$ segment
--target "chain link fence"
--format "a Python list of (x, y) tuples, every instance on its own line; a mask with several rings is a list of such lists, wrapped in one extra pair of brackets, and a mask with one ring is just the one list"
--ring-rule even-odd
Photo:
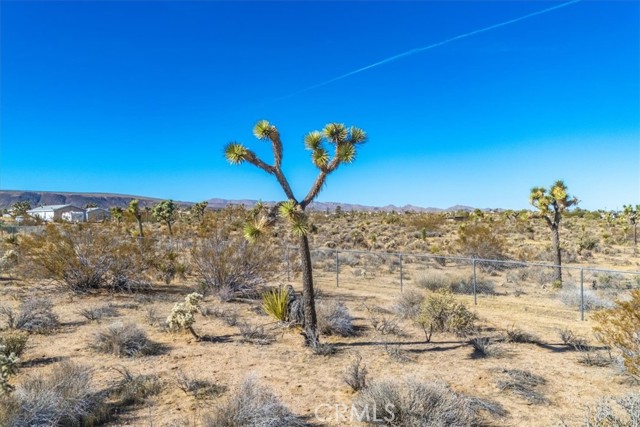
[[(518, 298), (526, 295), (542, 314), (545, 307), (579, 313), (581, 321), (585, 319), (585, 312), (613, 306), (615, 301), (627, 299), (632, 289), (640, 289), (640, 271), (629, 271), (586, 266), (565, 265), (559, 266), (551, 264), (491, 259), (484, 259), (426, 254), (377, 252), (323, 248), (311, 250), (315, 284), (322, 290), (338, 289), (346, 293), (352, 291), (357, 295), (392, 296), (410, 289), (421, 289), (432, 290), (447, 289), (456, 294), (464, 296), (475, 305), (502, 297)], [(287, 280), (292, 280), (299, 271), (298, 247), (285, 247), (284, 252)], [(558, 271), (561, 275), (562, 283), (557, 281)]]

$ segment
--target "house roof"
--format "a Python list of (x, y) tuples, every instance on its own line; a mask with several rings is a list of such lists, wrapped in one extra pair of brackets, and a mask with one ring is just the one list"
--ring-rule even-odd
[(104, 211), (108, 212), (108, 210), (103, 208), (97, 207), (90, 207), (92, 208), (87, 208), (86, 211), (89, 212), (95, 211), (98, 210)]
[(73, 207), (82, 210), (81, 208), (77, 208), (77, 207), (70, 204), (66, 204), (64, 205), (48, 205), (37, 207), (26, 212), (29, 212), (27, 213), (46, 212), (54, 211), (67, 207)]

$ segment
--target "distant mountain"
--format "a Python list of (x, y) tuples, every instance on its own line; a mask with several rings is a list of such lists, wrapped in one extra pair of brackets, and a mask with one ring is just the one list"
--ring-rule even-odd
[[(84, 207), (88, 204), (94, 204), (101, 208), (126, 207), (132, 199), (139, 199), (141, 207), (153, 206), (164, 199), (132, 195), (126, 195), (106, 193), (85, 193), (30, 191), (0, 190), (0, 209), (9, 208), (19, 201), (28, 200), (33, 208), (40, 205), (49, 205), (70, 204), (80, 207)], [(401, 206), (389, 205), (380, 207), (355, 204), (331, 202), (314, 202), (308, 208), (312, 210), (333, 212), (339, 207), (344, 211), (397, 212), (409, 211), (420, 212), (473, 211), (473, 207), (457, 205), (446, 209), (434, 208), (430, 207), (426, 208), (410, 205)], [(220, 209), (230, 205), (243, 205), (247, 207), (253, 207), (258, 201), (246, 199), (232, 200), (216, 198), (208, 199), (210, 209)], [(194, 203), (176, 201), (179, 205), (188, 206)], [(276, 202), (263, 202), (270, 205)]]
[[(60, 192), (26, 191), (22, 191), (0, 190), (0, 209), (9, 208), (19, 201), (28, 200), (32, 207), (43, 205), (53, 205), (70, 204), (79, 207), (84, 207), (88, 204), (94, 204), (101, 208), (122, 207), (126, 207), (131, 200), (138, 199), (141, 207), (152, 206), (163, 200), (161, 199), (130, 195), (126, 195), (106, 193), (82, 193)], [(192, 204), (187, 202), (177, 202), (178, 204), (187, 205)]]

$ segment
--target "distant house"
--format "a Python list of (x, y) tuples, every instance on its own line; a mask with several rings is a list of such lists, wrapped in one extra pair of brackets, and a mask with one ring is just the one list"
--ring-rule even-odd
[(86, 219), (86, 212), (84, 209), (68, 204), (66, 205), (51, 205), (41, 206), (27, 211), (28, 214), (33, 217), (37, 217), (45, 221), (64, 220), (75, 222), (84, 222)]
[(90, 222), (99, 222), (107, 220), (110, 218), (110, 214), (109, 210), (101, 208), (96, 207), (86, 208), (86, 220)]

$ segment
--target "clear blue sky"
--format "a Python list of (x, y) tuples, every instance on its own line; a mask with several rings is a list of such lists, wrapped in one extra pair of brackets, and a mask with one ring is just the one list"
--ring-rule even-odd
[(422, 206), (528, 207), (528, 189), (563, 178), (585, 209), (612, 208), (640, 201), (640, 3), (633, 1), (584, 1), (393, 61), (303, 93), (296, 92), (395, 55), (538, 11), (560, 3), (535, 1), (319, 2), (1, 1), (1, 189), (112, 192), (196, 201), (214, 197), (277, 200), (283, 196), (274, 179), (248, 165), (232, 167), (223, 160), (222, 147), (230, 140), (240, 140), (266, 156), (269, 148), (250, 133), (256, 120), (267, 119), (279, 127), (285, 146), (284, 170), (301, 198), (317, 174), (301, 142), (304, 134), (334, 120), (366, 129), (370, 137), (353, 165), (340, 168), (330, 179), (319, 200), (379, 205), (409, 203)]

